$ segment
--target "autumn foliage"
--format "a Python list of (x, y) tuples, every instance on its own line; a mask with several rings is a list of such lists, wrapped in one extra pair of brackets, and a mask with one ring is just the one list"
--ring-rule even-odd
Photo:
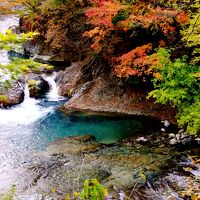
[[(180, 6), (175, 3), (170, 6), (171, 0), (162, 4), (154, 1), (136, 1), (135, 3), (131, 3), (109, 0), (89, 0), (91, 7), (86, 10), (86, 16), (88, 17), (89, 21), (94, 27), (93, 29), (85, 32), (84, 35), (93, 39), (92, 49), (98, 53), (105, 55), (106, 49), (109, 49), (109, 61), (113, 67), (113, 72), (118, 76), (127, 78), (133, 75), (142, 76), (149, 75), (158, 76), (157, 72), (152, 69), (158, 62), (155, 53), (157, 47), (170, 47), (174, 45), (180, 37), (179, 33), (183, 25), (187, 24), (189, 21), (189, 17), (188, 10), (182, 5)], [(121, 40), (129, 44), (123, 48), (120, 53), (116, 53), (115, 48), (119, 46)], [(134, 41), (134, 37), (141, 41)], [(148, 39), (143, 39), (144, 36)], [(112, 47), (112, 53), (110, 50)]]

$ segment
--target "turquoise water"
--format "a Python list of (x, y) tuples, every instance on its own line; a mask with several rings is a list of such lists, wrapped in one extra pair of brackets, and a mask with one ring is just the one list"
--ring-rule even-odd
[(41, 138), (43, 145), (58, 138), (62, 138), (68, 136), (74, 136), (78, 135), (87, 134), (95, 136), (97, 142), (102, 143), (113, 143), (121, 140), (135, 134), (141, 133), (145, 134), (154, 130), (151, 126), (152, 123), (157, 124), (157, 131), (160, 125), (155, 120), (134, 116), (136, 117), (113, 116), (91, 115), (87, 115), (87, 113), (74, 113), (66, 115), (61, 111), (57, 110), (41, 122), (37, 123), (34, 127), (35, 132), (38, 137)]
[[(83, 134), (89, 134), (95, 136), (96, 142), (109, 144), (116, 142), (133, 135), (138, 134), (143, 135), (156, 131), (160, 129), (160, 123), (156, 120), (143, 117), (133, 116), (132, 117), (118, 116), (89, 115), (86, 113), (77, 113), (66, 114), (58, 108), (66, 101), (51, 101), (50, 99), (46, 98), (38, 100), (29, 98), (26, 98), (24, 102), (21, 104), (8, 110), (0, 110), (0, 186), (1, 189), (10, 187), (15, 179), (15, 176), (17, 176), (16, 169), (20, 170), (20, 166), (25, 162), (28, 162), (35, 153), (35, 152), (39, 152), (45, 149), (49, 143), (59, 138), (63, 138), (69, 136), (75, 136)], [(14, 173), (11, 176), (10, 173)]]
[[(145, 135), (151, 132), (159, 130), (160, 126), (158, 121), (149, 118), (136, 116), (117, 116), (95, 115), (89, 115), (86, 113), (77, 113), (66, 114), (58, 108), (65, 102), (63, 101), (50, 101), (47, 99), (38, 100), (28, 99), (28, 108), (26, 108), (26, 101), (22, 105), (5, 112), (4, 117), (6, 114), (14, 116), (15, 123), (11, 122), (12, 118), (6, 119), (9, 123), (3, 123), (3, 116), (0, 115), (1, 120), (0, 131), (0, 142), (6, 144), (5, 148), (0, 147), (1, 152), (7, 153), (10, 152), (32, 152), (32, 151), (45, 149), (49, 142), (51, 142), (59, 138), (63, 138), (67, 136), (75, 136), (85, 134), (87, 134), (95, 136), (97, 142), (102, 143), (114, 143), (130, 136), (137, 134)], [(23, 109), (29, 109), (25, 116), (20, 116), (20, 112), (23, 112)], [(35, 121), (31, 118), (36, 117)], [(0, 112), (4, 112), (1, 109)], [(25, 124), (22, 120), (24, 120)]]

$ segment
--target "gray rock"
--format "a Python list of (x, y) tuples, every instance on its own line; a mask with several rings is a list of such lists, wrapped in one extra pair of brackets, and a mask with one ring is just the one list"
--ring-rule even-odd
[(178, 142), (180, 139), (180, 134), (176, 134), (176, 138)]
[(52, 60), (52, 56), (46, 55), (35, 55), (33, 58), (34, 61), (39, 62), (44, 62), (44, 63), (48, 62)]
[(178, 132), (178, 134), (182, 134), (184, 131), (184, 129), (180, 129)]
[(179, 142), (175, 139), (177, 138), (174, 138), (170, 140), (169, 143), (170, 145), (174, 145), (178, 143)]
[(180, 142), (184, 145), (189, 144), (192, 140), (192, 138), (185, 138)]
[(8, 107), (19, 104), (19, 103), (23, 102), (24, 98), (24, 86), (22, 82), (16, 81), (12, 81), (10, 86), (7, 88), (3, 85), (1, 86), (0, 84), (0, 94), (1, 98), (0, 99), (0, 106), (3, 107)]
[(185, 132), (184, 131), (181, 135), (181, 139), (188, 137), (190, 136)]
[[(91, 65), (87, 65), (83, 63), (81, 63), (78, 65), (74, 63), (69, 67), (61, 74), (59, 74), (57, 81), (59, 88), (59, 94), (63, 96), (73, 97), (68, 101), (65, 104), (66, 111), (71, 110), (76, 110), (102, 112), (121, 113), (135, 115), (140, 115), (155, 116), (160, 119), (161, 110), (163, 109), (161, 105), (149, 103), (146, 99), (146, 95), (144, 91), (136, 91), (135, 88), (130, 87), (124, 82), (114, 76), (107, 73), (103, 73), (97, 77), (95, 72), (95, 78), (92, 72)], [(83, 93), (81, 90), (86, 83), (87, 82), (89, 83)], [(88, 77), (88, 73), (92, 73), (92, 75)], [(104, 68), (106, 69), (106, 65)]]
[(164, 123), (163, 121), (165, 127), (169, 127), (170, 125), (169, 121), (165, 120), (164, 119)]
[(200, 138), (196, 138), (195, 141), (197, 141), (198, 144), (200, 144)]
[(41, 75), (35, 74), (29, 74), (27, 77), (27, 81), (29, 89), (30, 95), (30, 97), (39, 97), (44, 94), (49, 90), (49, 85), (47, 81), (45, 80), (44, 79)]
[(170, 133), (169, 136), (169, 138), (175, 138), (177, 136), (173, 133)]
[(143, 137), (138, 137), (136, 140), (136, 141), (141, 142), (147, 142), (149, 140)]

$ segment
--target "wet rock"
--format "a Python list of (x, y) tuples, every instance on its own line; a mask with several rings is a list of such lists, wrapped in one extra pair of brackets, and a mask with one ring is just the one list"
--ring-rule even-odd
[[(48, 153), (48, 146), (47, 151), (42, 152), (29, 162), (23, 164), (26, 169), (25, 169), (23, 182), (24, 186), (22, 190), (26, 194), (41, 194), (46, 199), (58, 200), (63, 199), (66, 193), (71, 194), (75, 191), (82, 191), (84, 179), (97, 178), (108, 190), (111, 199), (120, 200), (119, 194), (123, 190), (129, 198), (131, 191), (132, 193), (130, 199), (153, 199), (167, 199), (168, 195), (170, 195), (176, 199), (181, 199), (177, 189), (186, 189), (184, 184), (182, 184), (182, 180), (184, 181), (187, 179), (181, 179), (181, 176), (177, 176), (180, 185), (179, 185), (174, 188), (172, 183), (179, 183), (173, 181), (174, 173), (171, 173), (175, 168), (173, 159), (177, 152), (174, 152), (174, 148), (168, 147), (163, 148), (157, 147), (148, 147), (137, 144), (131, 147), (124, 147), (122, 142), (115, 145), (110, 145), (103, 147), (91, 152), (77, 151), (79, 150), (73, 151), (68, 147), (74, 145), (74, 149), (80, 149), (78, 145), (93, 144), (94, 138), (88, 135), (83, 135), (83, 136), (63, 138), (57, 141), (55, 148), (66, 149), (70, 150), (70, 151), (63, 152), (63, 150), (54, 151), (54, 154)], [(52, 188), (55, 188), (56, 193), (52, 193)], [(168, 168), (172, 175), (168, 176)], [(62, 142), (67, 145), (62, 146)], [(20, 188), (22, 184), (18, 184)], [(177, 161), (177, 156), (174, 160)], [(171, 193), (166, 193), (167, 190)], [(50, 146), (55, 144), (53, 142)], [(132, 140), (135, 141), (136, 137)]]
[(87, 135), (83, 135), (81, 136), (72, 136), (57, 140), (49, 144), (49, 145), (47, 148), (48, 153), (52, 155), (53, 154), (73, 154), (86, 153), (93, 152), (99, 149), (102, 145), (91, 141), (95, 138), (93, 136)]
[(139, 137), (135, 140), (138, 142), (147, 142), (149, 140), (143, 137)]
[[(81, 78), (82, 69), (77, 67), (79, 71), (78, 72), (79, 76), (75, 78), (70, 78), (75, 72), (75, 67), (73, 72), (73, 68), (70, 68), (70, 72), (64, 75), (62, 79), (68, 81), (65, 83), (60, 82), (60, 94), (69, 94), (73, 97), (65, 104), (66, 111), (71, 110), (82, 110), (89, 111), (121, 113), (127, 114), (138, 115), (142, 115), (153, 116), (162, 119), (164, 118), (172, 121), (173, 115), (170, 114), (169, 111), (165, 112), (165, 108), (157, 104), (154, 104), (152, 100), (146, 100), (146, 92), (132, 87), (127, 85), (127, 83), (121, 83), (119, 79), (111, 75), (105, 74), (105, 73), (94, 79), (87, 82)], [(170, 112), (172, 111), (170, 108)], [(159, 107), (159, 109), (156, 108)]]
[(176, 140), (179, 141), (180, 139), (180, 134), (176, 134)]
[(177, 136), (173, 133), (170, 133), (169, 136), (169, 138), (175, 138)]
[(52, 56), (46, 55), (34, 55), (33, 60), (37, 62), (47, 63), (51, 61), (52, 60)]
[(180, 129), (178, 132), (178, 134), (180, 134), (184, 133), (184, 129)]
[(190, 144), (192, 140), (192, 138), (183, 138), (181, 141), (182, 144), (185, 145)]
[(24, 200), (28, 199), (29, 200), (43, 200), (43, 199), (42, 195), (36, 194), (32, 194), (34, 195), (28, 195), (18, 196), (19, 199)]
[(8, 107), (19, 104), (19, 103), (23, 102), (24, 98), (24, 87), (23, 82), (19, 81), (11, 81), (10, 85), (6, 86), (4, 85), (0, 85), (0, 107), (5, 108), (3, 107)]
[(170, 140), (169, 143), (170, 145), (174, 145), (178, 144), (178, 140), (177, 142), (176, 138), (174, 138)]
[(56, 79), (57, 85), (58, 83), (59, 90), (59, 94), (63, 96), (67, 96), (70, 97), (74, 95), (81, 85), (82, 73), (81, 71), (82, 67), (80, 63), (73, 63), (71, 66), (66, 68), (65, 71), (62, 71), (58, 72)]
[(47, 81), (42, 78), (42, 76), (37, 74), (29, 74), (26, 79), (26, 80), (28, 84), (29, 89), (30, 97), (40, 97), (40, 96), (45, 94), (49, 89), (50, 86), (49, 85)]
[(200, 144), (200, 138), (196, 138), (195, 141), (197, 141), (198, 144)]
[(169, 127), (170, 125), (169, 121), (167, 120), (163, 120), (165, 121), (161, 121), (165, 127)]
[(186, 132), (182, 132), (181, 135), (181, 139), (188, 137), (190, 137)]

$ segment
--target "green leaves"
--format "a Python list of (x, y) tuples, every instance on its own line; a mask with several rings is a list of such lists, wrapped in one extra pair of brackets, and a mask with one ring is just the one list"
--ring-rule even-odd
[[(3, 72), (0, 74), (0, 78), (4, 77), (3, 78), (0, 82), (1, 86), (3, 83), (5, 87), (9, 86), (11, 81), (16, 79), (23, 74), (33, 71), (42, 71), (46, 69), (50, 69), (53, 68), (49, 65), (36, 62), (31, 59), (11, 58), (11, 62), (10, 63), (6, 65), (0, 64), (0, 72)], [(5, 35), (1, 33), (0, 34), (0, 51), (1, 49), (5, 49), (8, 51), (12, 49), (18, 50), (21, 48), (21, 44), (31, 39), (35, 36), (39, 34), (35, 32), (24, 33), (17, 35), (19, 34), (12, 33), (12, 31), (8, 30)], [(5, 75), (7, 74), (9, 78), (5, 79), (4, 75)]]
[(84, 187), (83, 191), (79, 193), (75, 193), (74, 197), (75, 196), (77, 196), (81, 199), (79, 200), (104, 200), (106, 198), (107, 194), (108, 194), (107, 189), (104, 188), (98, 181), (99, 180), (93, 179), (89, 179), (91, 180), (86, 179), (84, 183)]
[(31, 39), (35, 36), (39, 34), (35, 32), (31, 32), (24, 34), (26, 33), (19, 34), (19, 35), (14, 33), (10, 30), (7, 30), (6, 34), (5, 35), (1, 33), (0, 34), (0, 49), (3, 49), (10, 50), (14, 48), (20, 48), (22, 43), (26, 42), (26, 41)]
[(183, 125), (187, 124), (187, 132), (194, 135), (198, 133), (198, 130), (200, 130), (200, 100), (197, 100), (197, 101), (190, 105), (185, 104), (185, 105), (182, 106), (182, 110), (181, 114), (178, 115), (179, 119), (178, 120), (178, 124), (181, 126), (185, 126)]
[(160, 61), (162, 64), (161, 68), (157, 69), (159, 73), (163, 76), (161, 81), (155, 78), (153, 81), (155, 89), (149, 93), (149, 97), (152, 97), (156, 99), (156, 102), (164, 104), (169, 104), (178, 108), (179, 113), (177, 114), (178, 122), (179, 126), (183, 126), (187, 124), (187, 129), (188, 133), (193, 134), (197, 134), (200, 129), (200, 87), (200, 66), (196, 65), (190, 65), (180, 59), (176, 59), (174, 62), (170, 62), (169, 55), (166, 50), (162, 49), (158, 49), (158, 53)]

